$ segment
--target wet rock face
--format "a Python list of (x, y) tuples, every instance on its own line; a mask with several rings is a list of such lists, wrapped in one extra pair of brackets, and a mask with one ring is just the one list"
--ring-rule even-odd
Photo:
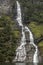
[(30, 40), (28, 30), (26, 33), (25, 31), (26, 43), (28, 44), (25, 45), (26, 51), (26, 55), (27, 53), (25, 62), (33, 62), (33, 57), (35, 50), (34, 46), (31, 44), (30, 45)]
[(39, 55), (40, 62), (43, 62), (43, 47), (39, 47), (39, 51), (40, 57)]
[(11, 7), (12, 9), (11, 5), (11, 2), (13, 1), (10, 0), (0, 0), (0, 13), (8, 13), (10, 11), (11, 13)]
[(33, 57), (35, 50), (36, 49), (32, 46), (34, 45), (30, 45), (29, 43), (27, 44), (26, 44), (25, 48), (26, 46), (26, 51), (27, 55), (26, 62), (33, 62)]
[[(33, 62), (33, 58), (35, 51), (35, 50), (34, 46), (28, 43), (27, 43), (25, 47), (26, 49), (26, 55), (27, 53), (25, 62)], [(39, 62), (42, 62), (42, 58), (40, 54), (40, 50), (38, 53), (38, 56)]]

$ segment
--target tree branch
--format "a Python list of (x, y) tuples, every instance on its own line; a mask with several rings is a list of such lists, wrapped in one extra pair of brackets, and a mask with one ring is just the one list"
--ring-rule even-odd
[(39, 37), (41, 38), (35, 39), (35, 43), (38, 44), (39, 44), (39, 41), (40, 43), (43, 39), (43, 36)]

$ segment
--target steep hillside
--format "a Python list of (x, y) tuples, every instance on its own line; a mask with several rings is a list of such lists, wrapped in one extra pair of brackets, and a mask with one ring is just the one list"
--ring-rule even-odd
[(13, 57), (15, 57), (15, 52), (18, 45), (18, 43), (21, 43), (19, 41), (21, 37), (21, 35), (20, 30), (15, 21), (12, 20), (11, 17), (4, 15), (0, 18), (0, 62), (8, 61), (12, 61)]
[[(17, 15), (17, 12), (16, 7), (17, 9), (16, 4), (16, 0), (0, 0), (0, 62), (9, 61), (7, 60), (12, 61), (13, 57), (15, 57), (15, 51), (18, 46), (19, 44), (20, 46), (20, 40), (22, 35), (21, 34), (21, 27), (19, 27), (17, 22), (16, 19)], [(43, 0), (19, 0), (21, 6), (22, 14), (22, 18), (24, 26), (27, 25), (31, 30), (34, 36), (34, 41), (36, 45), (37, 43), (40, 52), (40, 56), (42, 56), (42, 62), (43, 60)], [(26, 45), (26, 51), (29, 47), (31, 47), (30, 45), (28, 48), (28, 45)], [(32, 51), (33, 53), (34, 51), (33, 48), (34, 49), (32, 45)], [(29, 34), (26, 34), (26, 38), (28, 35)], [(32, 57), (32, 54), (30, 51), (31, 55)], [(28, 50), (27, 53), (29, 53)], [(28, 38), (29, 40), (29, 37)]]

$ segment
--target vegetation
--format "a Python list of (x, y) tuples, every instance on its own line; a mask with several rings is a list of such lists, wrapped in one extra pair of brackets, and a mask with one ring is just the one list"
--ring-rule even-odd
[[(41, 39), (39, 38), (43, 37), (43, 24), (39, 24), (36, 22), (30, 22), (30, 24), (27, 24), (28, 26), (31, 30), (33, 34), (35, 39)], [(38, 42), (38, 46), (43, 46), (43, 41), (38, 40), (41, 42)], [(42, 38), (42, 40), (43, 40), (43, 39)]]
[[(22, 12), (23, 10), (23, 16), (24, 24), (26, 25), (27, 23), (27, 25), (31, 30), (34, 35), (35, 40), (40, 42), (37, 43), (36, 41), (36, 44), (41, 48), (39, 48), (42, 55), (43, 55), (43, 1), (41, 0), (36, 0), (38, 1), (34, 0), (24, 0), (26, 1), (22, 0), (23, 1), (19, 0), (20, 1), (23, 8)], [(41, 40), (42, 41), (40, 41), (40, 40)]]
[(29, 25), (29, 26), (31, 29), (35, 37), (35, 38), (39, 38), (39, 37), (43, 36), (43, 24), (40, 24), (40, 25), (36, 22), (31, 22)]
[(15, 51), (17, 46), (17, 40), (18, 40), (20, 35), (18, 34), (20, 33), (19, 28), (17, 31), (17, 27), (14, 31), (13, 26), (15, 26), (16, 25), (14, 21), (12, 21), (10, 17), (5, 15), (3, 15), (0, 19), (0, 62), (4, 61), (2, 62), (7, 61), (12, 61), (12, 59), (13, 59), (15, 55)]
[(43, 41), (41, 41), (38, 46), (41, 47), (43, 47)]
[[(38, 1), (34, 0), (24, 0), (26, 1), (22, 0), (23, 1), (19, 0), (20, 1), (23, 8), (22, 12), (23, 10), (23, 14), (24, 24), (28, 24), (26, 25), (30, 28), (34, 35), (35, 39), (40, 39), (38, 38), (43, 37), (43, 5), (42, 0), (36, 0)], [(43, 43), (40, 42), (40, 45), (43, 45)]]
[[(20, 38), (20, 34), (21, 34), (18, 27), (17, 28), (17, 23), (16, 25), (15, 21), (14, 21), (10, 18), (14, 16), (15, 19), (17, 14), (17, 13), (15, 5), (16, 5), (15, 2), (12, 4), (12, 13), (10, 15), (12, 16), (2, 15), (2, 17), (0, 19), (0, 62), (9, 61), (7, 60), (11, 61), (12, 61), (12, 60), (15, 56), (15, 51), (17, 47), (17, 43)], [(41, 4), (41, 0), (36, 0), (38, 1), (34, 0), (19, 0), (20, 3), (22, 7), (22, 13), (23, 11), (22, 16), (23, 18), (22, 19), (24, 20), (23, 24), (27, 25), (31, 30), (33, 32), (35, 39), (40, 39), (38, 38), (43, 37), (43, 4)], [(38, 44), (38, 45), (40, 48), (40, 50), (43, 56), (43, 40), (41, 40)]]

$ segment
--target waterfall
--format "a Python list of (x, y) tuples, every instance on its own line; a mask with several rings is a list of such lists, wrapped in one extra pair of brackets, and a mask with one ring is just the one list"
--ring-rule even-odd
[(16, 56), (14, 60), (12, 61), (24, 61), (26, 58), (26, 52), (25, 48), (26, 40), (24, 31), (24, 27), (22, 23), (21, 10), (20, 5), (18, 1), (16, 1), (17, 5), (17, 21), (20, 27), (21, 25), (22, 29), (22, 34), (21, 41), (21, 45), (17, 48), (16, 52)]
[(30, 38), (30, 44), (32, 44), (35, 48), (35, 52), (33, 56), (33, 62), (37, 63), (38, 61), (38, 49), (37, 45), (34, 44), (34, 40), (33, 35), (29, 28), (26, 26), (24, 27), (22, 23), (21, 10), (20, 5), (18, 1), (16, 1), (17, 5), (17, 21), (20, 27), (21, 25), (22, 29), (22, 33), (21, 42), (20, 46), (16, 49), (16, 56), (14, 60), (12, 61), (25, 61), (26, 57), (26, 52), (25, 48), (26, 42), (25, 34), (24, 30), (29, 32)]
[(34, 44), (34, 40), (33, 35), (29, 28), (26, 26), (25, 25), (25, 30), (29, 32), (30, 38), (30, 44), (32, 44), (35, 48), (35, 52), (33, 57), (33, 61), (34, 63), (38, 63), (39, 62), (38, 59), (38, 48), (36, 44)]

